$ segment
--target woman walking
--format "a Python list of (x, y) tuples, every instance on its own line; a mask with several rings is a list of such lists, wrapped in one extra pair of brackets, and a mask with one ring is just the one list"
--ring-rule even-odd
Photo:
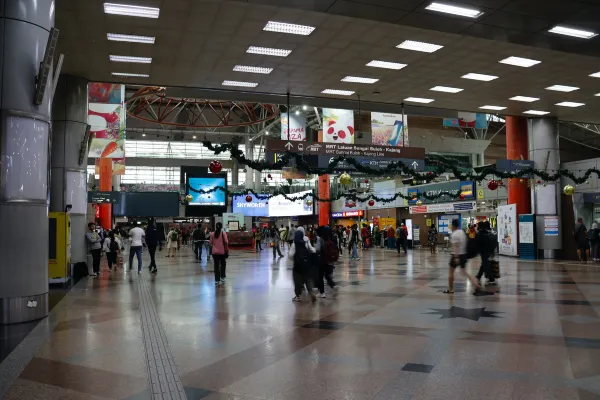
[(175, 254), (178, 247), (178, 234), (176, 230), (177, 229), (172, 228), (169, 232), (167, 236), (167, 257), (175, 257)]
[(309, 239), (304, 234), (304, 229), (299, 226), (295, 233), (294, 240), (290, 249), (289, 255), (293, 260), (293, 276), (295, 291), (295, 297), (291, 300), (296, 301), (301, 301), (301, 295), (303, 287), (306, 287), (307, 293), (310, 297), (312, 302), (316, 302), (316, 297), (312, 290), (312, 278), (314, 274), (312, 272), (312, 255), (316, 252), (310, 243)]
[(433, 221), (428, 231), (428, 243), (430, 248), (431, 254), (436, 254), (437, 238), (438, 232)]
[(226, 259), (228, 256), (228, 249), (229, 241), (226, 232), (222, 231), (222, 223), (217, 222), (215, 232), (211, 233), (209, 241), (212, 248), (212, 254), (214, 261), (215, 284), (220, 285), (225, 284), (226, 272)]
[(113, 264), (115, 267), (115, 271), (117, 268), (117, 255), (120, 250), (121, 244), (116, 237), (114, 232), (110, 231), (108, 235), (104, 240), (103, 246), (103, 250), (106, 254), (109, 271), (112, 271)]
[(351, 255), (350, 259), (353, 260), (351, 259), (361, 260), (358, 256), (357, 248), (359, 240), (359, 236), (358, 227), (355, 223), (352, 227), (350, 234), (349, 245), (349, 249), (351, 249)]

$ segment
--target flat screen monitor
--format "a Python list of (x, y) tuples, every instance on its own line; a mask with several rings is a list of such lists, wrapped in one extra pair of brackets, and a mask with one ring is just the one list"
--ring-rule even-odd
[[(268, 209), (269, 207), (269, 216), (272, 217), (298, 216), (311, 215), (313, 214), (313, 207), (314, 201), (311, 190), (302, 192), (288, 194), (287, 196), (292, 199), (301, 197), (306, 194), (310, 194), (312, 195), (302, 200), (300, 199), (293, 201), (287, 199), (282, 195), (275, 196), (269, 200)], [(309, 199), (312, 202), (308, 202)]]
[[(262, 199), (252, 194), (245, 195), (233, 196), (232, 203), (232, 213), (240, 213), (245, 216), (260, 217), (269, 217), (269, 200), (266, 198)], [(251, 196), (251, 201), (247, 201), (247, 196)], [(266, 196), (268, 195), (262, 194), (258, 196)]]
[(207, 194), (202, 194), (195, 191), (196, 190), (202, 190), (207, 191), (217, 187), (226, 187), (226, 179), (222, 177), (190, 177), (188, 180), (188, 194), (192, 196), (192, 200), (188, 204), (191, 206), (226, 206), (226, 193), (220, 189)]

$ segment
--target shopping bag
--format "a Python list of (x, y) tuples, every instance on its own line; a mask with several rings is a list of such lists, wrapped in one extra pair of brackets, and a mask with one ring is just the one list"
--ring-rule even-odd
[(500, 277), (500, 275), (499, 262), (495, 260), (491, 260), (490, 263), (492, 271), (492, 273), (494, 277), (494, 279), (499, 279)]

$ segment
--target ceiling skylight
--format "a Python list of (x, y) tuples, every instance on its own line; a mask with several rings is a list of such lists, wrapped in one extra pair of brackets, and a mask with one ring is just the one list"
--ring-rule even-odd
[(222, 83), (223, 86), (228, 86), (245, 87), (249, 87), (253, 88), (259, 85), (258, 84), (258, 83), (253, 82), (235, 81), (228, 80), (224, 80)]
[(435, 91), (449, 93), (457, 93), (462, 91), (465, 89), (451, 87), (441, 86), (436, 86), (432, 88), (429, 90)]
[(546, 87), (547, 90), (550, 90), (564, 92), (570, 92), (575, 91), (580, 89), (577, 87), (568, 86), (562, 85), (552, 85), (554, 86)]
[(539, 98), (523, 96), (515, 96), (509, 99), (509, 100), (525, 102), (533, 102), (539, 100)]
[(120, 34), (111, 33), (107, 33), (107, 39), (111, 41), (131, 42), (136, 43), (151, 44), (155, 44), (155, 37)]
[(125, 73), (115, 72), (110, 73), (114, 76), (129, 77), (133, 77), (148, 78), (149, 76), (148, 74), (130, 73)]
[(359, 83), (372, 84), (378, 81), (380, 79), (372, 78), (359, 77), (351, 76), (346, 76), (346, 77), (342, 79), (342, 81), (347, 82)]
[(582, 103), (566, 101), (564, 102), (563, 102), (555, 104), (555, 105), (559, 106), (575, 108), (576, 107), (584, 106), (585, 104), (586, 103)]
[(434, 101), (434, 99), (423, 98), (413, 97), (407, 97), (409, 98), (405, 98), (404, 101), (418, 103), (426, 103), (424, 104), (430, 103)]
[(149, 64), (152, 62), (152, 58), (146, 57), (123, 56), (114, 55), (110, 55), (109, 57), (110, 61), (115, 62), (137, 63)]
[(325, 94), (338, 95), (347, 96), (351, 95), (355, 93), (354, 91), (343, 90), (331, 89), (326, 89), (321, 92), (321, 93)]
[(261, 67), (252, 66), (236, 65), (233, 69), (233, 71), (238, 72), (256, 73), (259, 74), (270, 74), (273, 70), (273, 68)]
[(483, 81), (490, 81), (494, 80), (498, 78), (497, 76), (483, 74), (475, 73), (469, 73), (467, 74), (462, 76), (462, 78), (467, 79)]
[(479, 109), (493, 110), (497, 111), (506, 109), (508, 107), (500, 106), (489, 105), (485, 105), (478, 108), (481, 108)]
[(525, 111), (524, 114), (537, 115), (545, 115), (551, 113), (546, 111), (531, 110), (527, 110), (529, 111)]
[(598, 35), (598, 34), (594, 32), (571, 28), (560, 26), (556, 26), (548, 31), (552, 33), (559, 34), (574, 37), (586, 39), (590, 39)]
[(399, 70), (407, 66), (407, 64), (397, 63), (393, 62), (389, 62), (376, 60), (373, 60), (367, 64), (365, 66), (380, 68), (396, 70)]

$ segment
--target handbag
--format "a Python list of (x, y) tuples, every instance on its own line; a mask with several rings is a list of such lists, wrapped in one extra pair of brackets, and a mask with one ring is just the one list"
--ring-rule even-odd
[(225, 232), (222, 232), (221, 239), (222, 237), (222, 242), (224, 250), (224, 257), (226, 260), (229, 256), (229, 254), (228, 247), (227, 249), (224, 242), (224, 238)]
[(493, 276), (494, 276), (494, 279), (499, 279), (500, 277), (500, 275), (499, 262), (495, 260), (490, 260), (490, 264)]

